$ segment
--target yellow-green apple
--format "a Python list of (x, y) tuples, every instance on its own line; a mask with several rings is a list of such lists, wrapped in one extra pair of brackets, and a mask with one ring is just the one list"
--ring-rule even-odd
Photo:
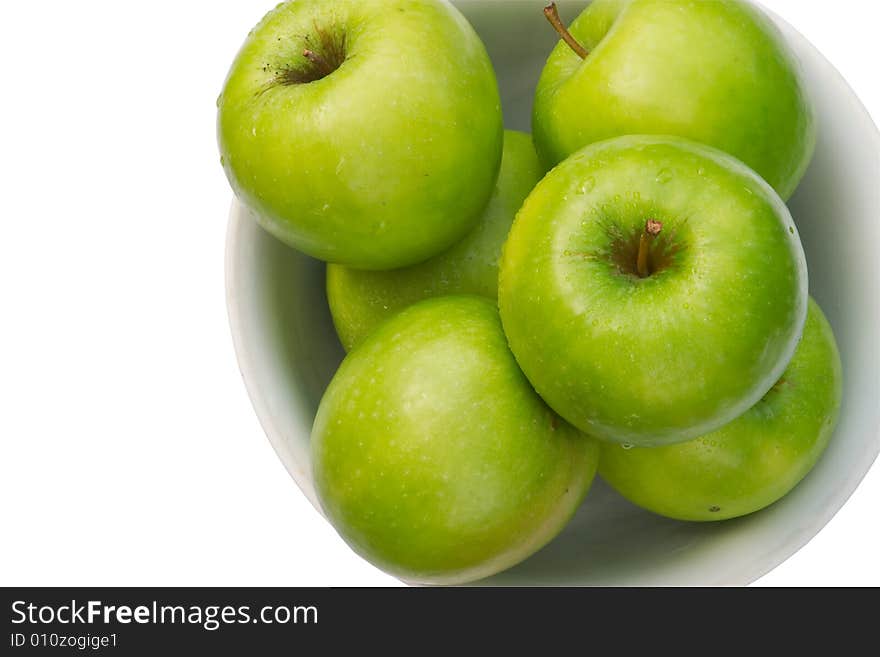
[(474, 229), (459, 242), (445, 252), (426, 261), (409, 267), (384, 271), (367, 271), (334, 264), (327, 265), (327, 295), (334, 323), (343, 346), (349, 351), (381, 322), (405, 307), (424, 298), (454, 294), (474, 294), (493, 299), (497, 298), (498, 264), (502, 246), (517, 211), (526, 197), (543, 175), (530, 136), (520, 132), (506, 131), (501, 168), (493, 196)]
[(549, 167), (589, 143), (627, 134), (677, 135), (707, 144), (736, 156), (765, 178), (785, 200), (792, 194), (805, 171), (816, 143), (814, 117), (798, 62), (778, 29), (760, 9), (743, 0), (595, 0), (566, 30), (557, 19), (556, 27), (570, 42), (560, 41), (550, 56), (537, 86), (533, 117), (533, 131), (539, 154)]
[(429, 298), (405, 309), (380, 326), (346, 357), (323, 397), (312, 432), (314, 480), (324, 512), (353, 549), (379, 567), (412, 583), (460, 583), (484, 577), (516, 564), (554, 538), (582, 500), (595, 474), (599, 446), (558, 417), (534, 392), (509, 351), (494, 302), (479, 296)]
[(841, 400), (841, 363), (831, 328), (818, 306), (811, 300), (802, 339), (788, 367), (774, 386), (758, 403), (738, 418), (712, 433), (684, 443), (653, 448), (625, 448), (607, 443), (602, 449), (599, 472), (602, 477), (629, 500), (656, 513), (676, 519), (700, 521), (727, 519), (751, 513), (767, 506), (784, 496), (812, 469), (829, 442), (836, 422)]
[(441, 252), (463, 237), (476, 223), (493, 190), (501, 156), (503, 127), (496, 78), (483, 44), (464, 17), (448, 2), (433, 0), (300, 0), (277, 5), (250, 33), (232, 65), (218, 104), (218, 138), (224, 170), (237, 196), (252, 209), (263, 227), (286, 243), (317, 258), (367, 269), (384, 269), (416, 263)]
[(518, 213), (505, 246), (500, 270), (499, 303), (505, 331), (519, 364), (540, 395), (558, 413), (586, 433), (605, 440), (645, 446), (687, 441), (719, 428), (755, 404), (780, 377), (800, 337), (807, 310), (807, 271), (800, 239), (785, 203), (763, 179), (736, 159), (715, 149), (674, 137), (630, 136), (590, 145), (561, 163), (536, 186)]

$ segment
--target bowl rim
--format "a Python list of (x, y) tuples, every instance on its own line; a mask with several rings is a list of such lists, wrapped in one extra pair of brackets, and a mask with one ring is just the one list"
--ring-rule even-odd
[(237, 363), (243, 383), (259, 423), (280, 461), (298, 487), (317, 511), (326, 518), (311, 481), (289, 466), (289, 454), (282, 433), (266, 399), (259, 393), (259, 387), (255, 382), (255, 372), (257, 368), (255, 360), (244, 336), (242, 309), (238, 298), (240, 293), (237, 275), (240, 265), (239, 261), (241, 233), (244, 222), (241, 215), (242, 207), (237, 199), (233, 196), (229, 212), (224, 253), (224, 280), (227, 317)]

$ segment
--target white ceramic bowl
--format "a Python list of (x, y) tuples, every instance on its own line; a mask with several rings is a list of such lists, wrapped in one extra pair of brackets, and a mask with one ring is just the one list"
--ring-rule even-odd
[[(837, 71), (808, 42), (783, 21), (776, 19), (801, 61), (818, 115), (819, 140), (814, 160), (790, 206), (801, 233), (809, 265), (810, 290), (830, 318), (842, 354), (844, 377), (843, 407), (837, 431), (819, 464), (791, 494), (760, 513), (721, 523), (682, 523), (655, 516), (626, 502), (598, 480), (572, 522), (556, 540), (523, 563), (486, 581), (492, 584), (543, 585), (733, 585), (749, 583), (778, 565), (811, 539), (842, 506), (864, 476), (880, 449), (880, 268), (876, 257), (880, 238), (880, 136), (865, 109)], [(344, 355), (331, 324), (324, 291), (324, 265), (286, 247), (262, 231), (243, 208), (234, 201), (229, 221), (226, 280), (229, 316), (240, 369), (257, 414), (275, 450), (305, 495), (319, 509), (311, 476), (308, 435), (323, 390)], [(541, 0), (509, 2), (469, 0), (457, 3), (483, 38), (497, 70), (508, 127), (529, 131), (533, 89), (555, 36), (540, 16)], [(585, 2), (560, 2), (563, 18), (572, 19)]]

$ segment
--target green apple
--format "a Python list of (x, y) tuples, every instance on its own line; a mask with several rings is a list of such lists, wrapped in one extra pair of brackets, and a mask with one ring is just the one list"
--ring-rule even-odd
[(277, 5), (251, 32), (234, 61), (218, 103), (218, 138), (224, 169), (237, 196), (254, 211), (261, 225), (284, 242), (316, 258), (366, 269), (384, 269), (414, 264), (441, 252), (463, 237), (475, 224), (492, 193), (501, 158), (503, 126), (496, 78), (483, 44), (463, 16), (448, 3), (437, 0), (300, 0)]
[(533, 118), (533, 131), (539, 154), (549, 167), (587, 144), (626, 134), (676, 135), (707, 144), (736, 156), (765, 178), (785, 200), (791, 196), (806, 169), (815, 145), (814, 117), (797, 61), (778, 29), (758, 8), (742, 0), (596, 0), (570, 25), (569, 40), (586, 51), (584, 59), (562, 40), (550, 55), (537, 87)]
[(839, 411), (841, 396), (841, 363), (831, 328), (818, 306), (811, 300), (802, 339), (782, 377), (758, 403), (738, 418), (714, 432), (689, 442), (661, 447), (624, 449), (621, 445), (605, 444), (602, 449), (599, 471), (603, 478), (629, 500), (653, 512), (676, 519), (701, 521), (727, 519), (751, 513), (767, 506), (784, 496), (812, 469), (830, 440)]
[(560, 164), (539, 183), (518, 214), (504, 248), (499, 285), (500, 312), (511, 347), (523, 371), (546, 402), (573, 425), (600, 439), (645, 446), (695, 439), (727, 423), (755, 404), (780, 377), (800, 338), (807, 307), (807, 271), (801, 243), (786, 205), (764, 180), (733, 157), (703, 145), (672, 137), (630, 136), (590, 145)]
[(555, 537), (576, 509), (595, 475), (599, 446), (556, 416), (535, 393), (510, 354), (494, 302), (477, 296), (430, 298), (407, 308), (383, 324), (346, 357), (322, 399), (312, 432), (314, 480), (323, 509), (337, 530), (355, 551), (385, 570), (410, 582), (458, 584), (488, 576), (519, 562)]
[(327, 266), (327, 295), (335, 326), (344, 347), (349, 350), (362, 340), (375, 326), (408, 305), (425, 298), (453, 294), (474, 294), (497, 299), (498, 264), (501, 249), (517, 211), (528, 194), (542, 177), (543, 173), (529, 135), (520, 132), (506, 131), (501, 168), (494, 193), (477, 226), (463, 239), (447, 251), (425, 262), (402, 269), (385, 271), (366, 271), (333, 264)]

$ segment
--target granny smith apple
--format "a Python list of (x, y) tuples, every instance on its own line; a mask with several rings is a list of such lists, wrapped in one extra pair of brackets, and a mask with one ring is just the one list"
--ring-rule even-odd
[(775, 25), (756, 7), (743, 0), (594, 0), (566, 31), (560, 23), (555, 26), (570, 42), (560, 41), (550, 56), (537, 86), (532, 127), (539, 154), (549, 167), (585, 145), (613, 137), (630, 134), (678, 135), (713, 146), (739, 158), (766, 179), (784, 199), (790, 197), (806, 170), (816, 143), (814, 117), (798, 62)]
[(784, 496), (812, 469), (829, 442), (837, 419), (841, 397), (841, 363), (831, 328), (818, 306), (811, 299), (802, 338), (792, 360), (780, 379), (758, 403), (738, 418), (712, 433), (685, 443), (654, 448), (624, 448), (619, 445), (603, 445), (599, 469), (600, 475), (630, 501), (661, 515), (683, 520), (721, 520), (751, 513), (767, 506)]
[(555, 415), (534, 392), (509, 351), (494, 302), (475, 296), (431, 298), (411, 306), (378, 327), (361, 345), (348, 354), (323, 397), (312, 432), (314, 479), (319, 499), (328, 518), (353, 549), (384, 570), (413, 583), (460, 583), (484, 577), (516, 564), (545, 544), (559, 532), (584, 496), (595, 474), (599, 446)]
[(764, 180), (733, 157), (703, 145), (672, 137), (630, 136), (590, 145), (564, 161), (539, 183), (519, 211), (504, 248), (499, 285), (499, 302), (505, 330), (517, 361), (540, 395), (563, 417), (583, 431), (602, 439), (645, 446), (695, 439), (727, 423), (755, 404), (779, 378), (799, 340), (807, 309), (807, 272), (801, 243), (786, 205)]
[(263, 227), (288, 244), (314, 257), (366, 269), (384, 269), (414, 264), (447, 249), (474, 226), (493, 191), (501, 156), (503, 126), (496, 79), (484, 46), (466, 20), (451, 4), (437, 0), (301, 0), (279, 4), (253, 29), (235, 59), (218, 102), (218, 138), (224, 169), (237, 196), (254, 211)]
[(410, 304), (428, 297), (456, 294), (474, 294), (497, 299), (498, 264), (502, 246), (517, 211), (526, 197), (544, 173), (540, 165), (529, 135), (508, 130), (505, 134), (501, 168), (493, 196), (475, 228), (463, 239), (447, 251), (423, 263), (395, 270), (383, 271), (366, 271), (333, 264), (327, 266), (327, 295), (335, 326), (344, 347), (349, 350), (360, 341), (379, 323)]

